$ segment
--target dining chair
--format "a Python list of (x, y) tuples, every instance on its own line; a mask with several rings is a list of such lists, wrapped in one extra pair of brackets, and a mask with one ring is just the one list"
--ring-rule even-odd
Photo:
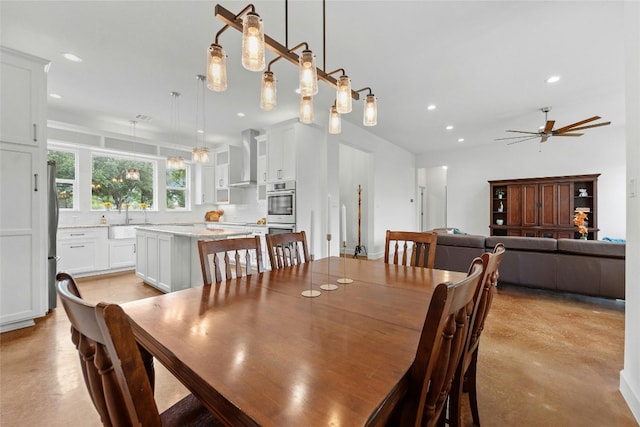
[(271, 268), (276, 269), (292, 266), (310, 261), (305, 231), (287, 233), (269, 234), (266, 235), (266, 240)]
[(463, 355), (455, 376), (449, 398), (449, 425), (455, 427), (463, 425), (461, 406), (463, 393), (468, 393), (473, 423), (476, 427), (480, 425), (477, 401), (477, 365), (480, 337), (484, 329), (484, 325), (490, 309), (499, 274), (499, 267), (506, 249), (502, 243), (497, 243), (492, 253), (486, 252), (481, 257), (483, 264), (483, 272), (480, 284), (474, 298), (476, 312), (473, 324), (469, 331)]
[[(154, 361), (153, 357), (145, 348), (138, 344), (138, 348), (143, 362), (144, 368), (147, 374), (152, 390), (155, 390), (155, 374)], [(56, 282), (66, 282), (68, 291), (77, 298), (83, 299), (75, 280), (71, 274), (64, 272), (59, 272), (56, 276)], [(79, 334), (71, 326), (72, 341), (77, 348), (79, 344)], [(79, 355), (84, 379), (86, 384), (88, 384), (87, 372), (86, 367), (83, 361), (82, 355)]]
[[(391, 250), (393, 253), (393, 264), (398, 264), (400, 251), (402, 255), (401, 265), (407, 265), (420, 267), (433, 268), (435, 259), (437, 236), (435, 232), (429, 233), (417, 232), (395, 231), (386, 230), (386, 236), (384, 262), (390, 263)], [(407, 258), (409, 246), (411, 250), (410, 257)]]
[[(260, 237), (255, 235), (254, 237), (238, 238), (233, 238), (209, 241), (199, 240), (198, 245), (203, 281), (205, 285), (210, 285), (215, 282), (213, 280), (217, 283), (236, 277), (243, 277), (243, 268), (246, 275), (252, 275), (252, 253), (255, 253), (255, 260), (257, 272), (260, 273), (264, 272), (264, 266), (262, 257)], [(224, 276), (222, 275), (221, 264), (224, 263)], [(233, 267), (235, 267), (235, 276), (232, 275)], [(215, 276), (212, 278), (212, 265)], [(231, 258), (228, 253), (232, 254)]]
[(190, 394), (160, 414), (154, 399), (152, 386), (146, 374), (142, 359), (128, 318), (120, 306), (113, 304), (100, 303), (96, 306), (87, 303), (75, 295), (69, 278), (62, 275), (57, 283), (57, 291), (71, 324), (72, 339), (79, 353), (86, 385), (94, 405), (104, 426), (202, 426), (221, 425), (196, 397)]
[(475, 258), (470, 267), (468, 277), (457, 283), (440, 283), (433, 292), (418, 344), (415, 358), (409, 369), (408, 387), (406, 393), (388, 422), (387, 426), (427, 426), (444, 425), (446, 415), (444, 410), (454, 375), (462, 356), (468, 331), (473, 322), (474, 307), (473, 299), (480, 282), (484, 264), (480, 258)]

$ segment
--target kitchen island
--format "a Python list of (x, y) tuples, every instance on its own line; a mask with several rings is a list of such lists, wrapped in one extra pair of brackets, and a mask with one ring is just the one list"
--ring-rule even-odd
[(210, 229), (201, 224), (194, 225), (146, 225), (136, 227), (136, 275), (146, 283), (164, 292), (169, 292), (203, 285), (197, 244), (197, 240), (212, 240), (225, 239), (231, 237), (242, 237), (249, 236), (253, 233), (250, 228), (237, 227)]

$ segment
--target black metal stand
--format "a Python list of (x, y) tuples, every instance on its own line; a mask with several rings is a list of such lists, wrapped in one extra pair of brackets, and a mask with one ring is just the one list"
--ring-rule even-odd
[(367, 256), (367, 251), (365, 246), (361, 244), (361, 192), (362, 188), (360, 184), (358, 186), (358, 243), (355, 247), (353, 258), (357, 258), (359, 254), (364, 254), (362, 255)]

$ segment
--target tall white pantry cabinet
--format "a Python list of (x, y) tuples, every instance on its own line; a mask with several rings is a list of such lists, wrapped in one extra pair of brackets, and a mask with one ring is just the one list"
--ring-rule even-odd
[(49, 61), (0, 46), (0, 99), (0, 316), (0, 332), (34, 325), (33, 319), (45, 315), (47, 310), (47, 228), (46, 215), (47, 198), (46, 100), (46, 80), (45, 67)]

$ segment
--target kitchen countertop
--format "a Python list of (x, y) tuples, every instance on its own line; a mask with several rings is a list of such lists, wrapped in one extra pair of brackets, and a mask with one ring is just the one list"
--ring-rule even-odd
[(236, 228), (232, 229), (225, 229), (221, 228), (217, 229), (211, 229), (195, 224), (197, 225), (140, 225), (136, 228), (143, 231), (148, 231), (172, 234), (179, 236), (197, 238), (220, 239), (235, 236), (251, 235), (251, 231), (247, 229), (240, 229)]
[[(206, 223), (205, 222), (197, 223), (190, 222), (186, 223), (173, 223), (153, 224), (133, 222), (129, 224), (119, 223), (97, 224), (69, 224), (59, 225), (58, 229), (88, 228), (119, 226), (124, 226), (147, 227), (170, 226), (191, 226), (204, 228)], [(239, 227), (237, 226), (252, 227), (267, 227), (267, 224), (259, 224), (252, 222), (211, 222), (207, 224), (221, 225), (221, 227), (228, 226)]]

